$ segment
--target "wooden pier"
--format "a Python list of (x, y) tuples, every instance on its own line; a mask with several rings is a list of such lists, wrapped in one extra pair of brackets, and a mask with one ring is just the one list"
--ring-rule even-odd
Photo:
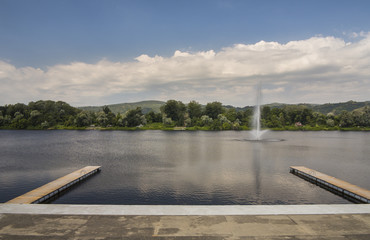
[(73, 172), (67, 175), (57, 179), (51, 182), (33, 190), (15, 198), (7, 202), (7, 204), (24, 204), (41, 203), (65, 190), (73, 185), (90, 176), (101, 170), (101, 166), (87, 166), (79, 170)]
[(290, 172), (321, 187), (326, 189), (349, 200), (353, 202), (360, 203), (370, 203), (370, 191), (366, 189), (357, 186), (336, 178), (322, 173), (302, 166), (290, 166)]

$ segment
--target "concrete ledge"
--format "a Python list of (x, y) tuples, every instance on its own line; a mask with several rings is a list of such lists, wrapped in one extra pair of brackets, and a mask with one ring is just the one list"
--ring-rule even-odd
[(120, 205), (73, 205), (51, 204), (0, 204), (0, 214), (42, 214), (65, 215), (135, 215), (158, 216), (164, 215), (173, 216), (179, 216), (202, 215), (206, 216), (217, 215), (305, 215), (342, 214), (370, 214), (370, 204), (339, 204), (317, 205), (225, 205), (221, 206), (207, 205)]

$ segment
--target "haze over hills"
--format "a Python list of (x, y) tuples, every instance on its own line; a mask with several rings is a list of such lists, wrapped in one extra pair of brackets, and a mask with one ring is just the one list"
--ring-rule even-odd
[[(300, 104), (294, 104), (274, 103), (263, 105), (264, 106), (268, 106), (271, 108), (282, 108), (286, 106), (304, 106), (317, 112), (324, 114), (332, 113), (336, 115), (340, 113), (344, 110), (350, 112), (356, 110), (361, 110), (366, 106), (370, 106), (370, 101), (359, 102), (351, 101), (346, 102), (338, 103), (314, 104), (308, 104), (304, 103)], [(126, 103), (106, 105), (105, 106), (108, 106), (113, 113), (124, 113), (132, 109), (136, 109), (137, 107), (141, 107), (144, 114), (154, 110), (155, 114), (160, 112), (160, 107), (167, 103), (163, 101), (149, 100), (151, 101), (143, 101), (131, 103)], [(86, 106), (84, 107), (79, 107), (79, 109), (96, 112), (102, 111), (104, 106)], [(242, 108), (238, 107), (234, 107), (230, 105), (226, 105), (225, 108), (234, 108), (238, 111), (242, 111), (247, 109), (251, 109), (255, 106), (247, 106)]]
[[(160, 112), (160, 107), (166, 103), (162, 101), (148, 100), (150, 101), (143, 101), (131, 103), (124, 103), (107, 105), (112, 112), (116, 114), (119, 113), (124, 113), (128, 111), (128, 110), (137, 109), (135, 108), (140, 107), (142, 108), (142, 112), (145, 114), (151, 111), (158, 113)], [(85, 107), (78, 107), (78, 108), (83, 110), (97, 112), (102, 111), (104, 106), (87, 106)]]
[(318, 112), (324, 114), (332, 113), (336, 115), (341, 113), (342, 111), (346, 111), (350, 112), (356, 110), (364, 108), (366, 106), (370, 106), (370, 101), (360, 102), (350, 101), (346, 101), (348, 102), (336, 103), (315, 104), (308, 104), (304, 103), (298, 104), (287, 104), (273, 103), (265, 105), (268, 106), (272, 108), (280, 108), (286, 106), (304, 106), (308, 108), (313, 110), (314, 112)]

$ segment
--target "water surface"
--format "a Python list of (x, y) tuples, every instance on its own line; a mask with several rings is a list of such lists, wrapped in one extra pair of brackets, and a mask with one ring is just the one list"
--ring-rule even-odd
[(130, 131), (15, 131), (1, 130), (0, 135), (0, 202), (4, 202), (87, 165), (102, 165), (102, 171), (75, 187), (52, 203), (69, 204), (200, 204), (319, 204), (350, 203), (344, 199), (305, 181), (289, 173), (289, 166), (302, 165), (342, 179), (370, 190), (370, 134), (365, 132), (270, 132), (262, 137), (286, 140), (277, 142), (263, 142), (243, 141), (251, 137), (248, 132), (242, 131), (204, 132)]

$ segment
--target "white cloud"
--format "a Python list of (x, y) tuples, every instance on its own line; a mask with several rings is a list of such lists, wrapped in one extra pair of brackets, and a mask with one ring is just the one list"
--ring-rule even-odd
[(355, 39), (355, 38), (362, 37), (367, 37), (365, 36), (369, 33), (362, 31), (360, 32), (343, 32), (343, 35), (347, 36), (347, 37)]
[(196, 52), (183, 52), (177, 49), (171, 57), (141, 55), (131, 62), (114, 62), (104, 59), (94, 64), (75, 62), (65, 65), (50, 66), (45, 70), (29, 67), (17, 68), (8, 62), (0, 61), (0, 80), (1, 88), (0, 104), (32, 101), (42, 99), (64, 100), (74, 105), (93, 105), (149, 99), (178, 99), (186, 102), (193, 99), (204, 103), (217, 100), (227, 104), (241, 106), (254, 104), (254, 85), (261, 80), (263, 84), (265, 102), (332, 102), (352, 100), (369, 100), (370, 76), (370, 34), (362, 32), (357, 34), (357, 42), (348, 43), (341, 38), (316, 36), (309, 39), (289, 42), (285, 44), (261, 41), (254, 44), (237, 44), (224, 48), (217, 52), (213, 50)]

